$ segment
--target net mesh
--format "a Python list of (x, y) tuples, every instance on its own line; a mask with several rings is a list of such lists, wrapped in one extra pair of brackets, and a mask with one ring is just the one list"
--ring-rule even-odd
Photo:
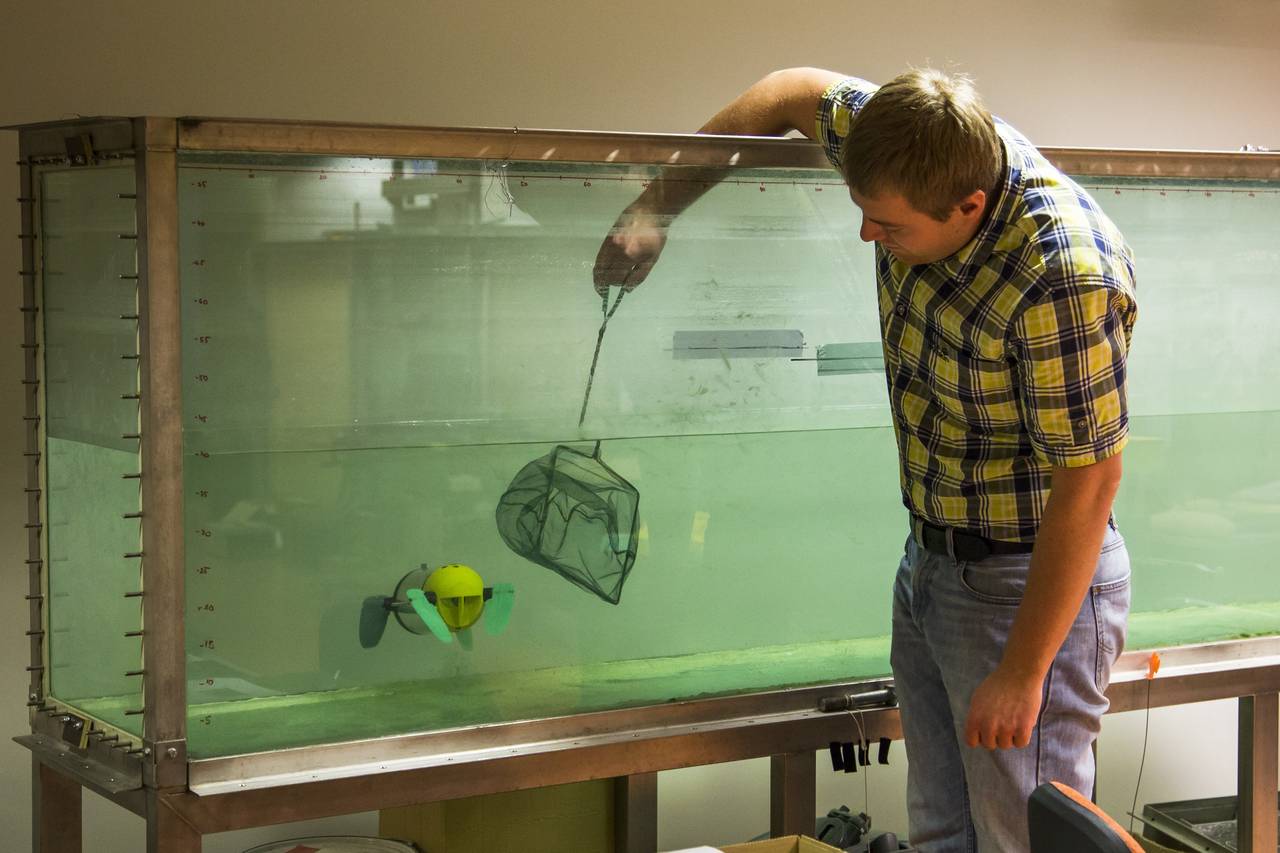
[(497, 527), (504, 541), (517, 554), (556, 573), (609, 603), (617, 604), (636, 557), (639, 491), (601, 460), (599, 442), (590, 455), (564, 445), (557, 445), (550, 453), (526, 465), (513, 480), (499, 502), (496, 512)]

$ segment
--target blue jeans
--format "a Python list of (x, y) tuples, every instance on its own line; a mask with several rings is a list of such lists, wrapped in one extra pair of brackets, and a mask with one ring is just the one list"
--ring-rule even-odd
[(1031, 555), (995, 556), (967, 563), (927, 551), (910, 538), (895, 582), (891, 661), (899, 701), (909, 767), (907, 788), (910, 841), (923, 853), (1016, 853), (1029, 850), (1026, 805), (1031, 791), (1042, 782), (1059, 780), (1088, 795), (1095, 779), (1092, 746), (1109, 703), (1104, 694), (1112, 666), (1123, 646), (1130, 596), (1128, 555), (1120, 533), (1108, 526), (1092, 586), (1046, 678), (1041, 714), (1028, 747), (995, 751), (963, 745), (964, 727), (973, 690), (998, 665), (1024, 589)]

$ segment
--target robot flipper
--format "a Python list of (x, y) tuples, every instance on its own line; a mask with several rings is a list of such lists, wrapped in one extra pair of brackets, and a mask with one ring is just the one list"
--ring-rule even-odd
[(514, 602), (515, 591), (513, 584), (497, 584), (490, 590), (486, 590), (488, 597), (483, 616), (486, 632), (491, 635), (499, 635), (506, 629)]
[(413, 608), (433, 635), (442, 642), (447, 644), (453, 641), (452, 634), (440, 615), (435, 605), (429, 602), (425, 593), (421, 589), (411, 588), (406, 591), (406, 595)]

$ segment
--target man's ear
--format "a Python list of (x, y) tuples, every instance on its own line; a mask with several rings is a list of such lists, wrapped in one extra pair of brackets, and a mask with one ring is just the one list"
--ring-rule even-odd
[(962, 216), (966, 218), (982, 217), (981, 216), (985, 210), (987, 196), (984, 190), (979, 189), (974, 191), (971, 195), (961, 200), (957, 207)]

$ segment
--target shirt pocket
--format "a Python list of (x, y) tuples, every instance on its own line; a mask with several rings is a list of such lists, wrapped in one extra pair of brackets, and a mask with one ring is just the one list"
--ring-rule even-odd
[(1005, 359), (985, 357), (969, 346), (955, 343), (931, 329), (925, 335), (927, 357), (922, 360), (927, 374), (923, 378), (929, 386), (938, 405), (949, 416), (972, 432), (981, 433), (1007, 431), (1021, 423), (1013, 363)]

